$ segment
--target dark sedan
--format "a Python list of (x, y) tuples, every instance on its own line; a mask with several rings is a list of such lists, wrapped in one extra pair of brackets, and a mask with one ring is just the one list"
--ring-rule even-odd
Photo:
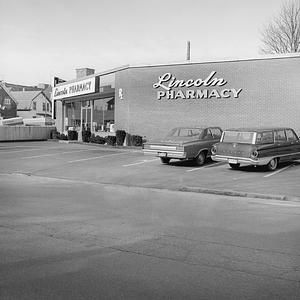
[(194, 160), (197, 165), (203, 165), (207, 157), (211, 157), (211, 149), (212, 145), (219, 141), (222, 133), (221, 127), (212, 127), (200, 126), (198, 127), (178, 127), (171, 130), (163, 140), (155, 142), (148, 142), (143, 145), (143, 150), (145, 154), (151, 154), (155, 155), (161, 159), (162, 163), (167, 164), (169, 163), (171, 159), (188, 160)]

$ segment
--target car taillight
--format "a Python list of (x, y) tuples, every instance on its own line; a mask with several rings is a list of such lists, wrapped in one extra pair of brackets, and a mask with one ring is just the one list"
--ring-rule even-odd
[(214, 144), (211, 149), (211, 153), (214, 155), (215, 155), (217, 151), (217, 148)]
[(259, 151), (255, 150), (251, 152), (253, 153), (250, 154), (250, 156), (252, 159), (256, 159), (258, 156), (258, 152)]

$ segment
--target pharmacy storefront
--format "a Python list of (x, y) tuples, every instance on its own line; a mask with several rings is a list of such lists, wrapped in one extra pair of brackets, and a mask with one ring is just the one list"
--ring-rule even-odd
[(53, 88), (53, 98), (55, 105), (55, 116), (57, 129), (61, 132), (66, 132), (69, 130), (74, 130), (81, 132), (84, 130), (88, 130), (94, 133), (107, 132), (114, 132), (114, 128), (115, 118), (114, 114), (115, 98), (115, 73), (105, 74), (106, 75), (89, 76), (72, 81), (61, 83)]
[(54, 97), (61, 106), (57, 111), (57, 120), (60, 113), (61, 131), (72, 127), (78, 130), (89, 129), (94, 133), (120, 129), (130, 134), (140, 135), (149, 139), (161, 138), (172, 128), (177, 126), (204, 125), (219, 126), (224, 129), (234, 127), (284, 126), (293, 127), (300, 136), (300, 54), (267, 57), (265, 58), (194, 63), (188, 62), (173, 64), (130, 66), (118, 69), (110, 73), (91, 76), (59, 85), (54, 91)]

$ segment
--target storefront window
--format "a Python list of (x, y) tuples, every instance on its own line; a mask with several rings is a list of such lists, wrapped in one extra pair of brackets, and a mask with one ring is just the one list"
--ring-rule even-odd
[(65, 126), (67, 126), (69, 130), (79, 130), (80, 128), (81, 109), (81, 103), (79, 102), (73, 102), (69, 103), (66, 103), (66, 111), (65, 122)]
[(114, 117), (114, 97), (109, 97), (111, 98), (105, 98), (97, 100), (94, 101), (93, 122), (93, 131), (113, 131)]
[(115, 84), (115, 73), (109, 73), (111, 74), (101, 75), (99, 79), (99, 89), (100, 99), (94, 100), (93, 121), (93, 131), (98, 132), (102, 131), (109, 132), (113, 131), (114, 121), (114, 106), (115, 102), (114, 98)]

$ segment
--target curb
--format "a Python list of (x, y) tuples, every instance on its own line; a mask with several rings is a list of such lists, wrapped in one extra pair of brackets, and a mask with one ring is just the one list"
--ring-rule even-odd
[(285, 201), (293, 201), (300, 202), (300, 197), (293, 196), (281, 195), (263, 194), (259, 193), (243, 192), (231, 190), (222, 190), (210, 189), (198, 187), (180, 187), (177, 189), (178, 191), (187, 192), (202, 193), (220, 195), (238, 197), (247, 197), (252, 198), (269, 199)]
[[(107, 149), (129, 151), (142, 151), (142, 147), (134, 146), (113, 146), (100, 144), (94, 143), (90, 143), (82, 142), (67, 140), (58, 140), (57, 139), (58, 143), (69, 144), (75, 144), (91, 146), (95, 146), (103, 149)], [(55, 140), (47, 140), (50, 141), (57, 141)]]
[[(262, 194), (258, 193), (242, 192), (230, 190), (222, 190), (210, 189), (198, 187), (185, 187), (171, 188), (148, 186), (149, 187), (141, 186), (137, 186), (125, 184), (117, 184), (105, 182), (79, 181), (82, 183), (91, 185), (114, 186), (121, 186), (129, 188), (151, 189), (154, 190), (166, 190), (176, 192), (186, 192), (207, 194), (236, 197), (245, 198), (267, 199), (272, 200), (285, 201), (300, 202), (300, 197), (294, 196), (280, 195)], [(71, 182), (78, 182), (78, 180), (63, 178), (51, 177), (36, 175), (28, 173), (0, 173), (0, 176), (14, 175), (29, 176), (34, 176), (42, 178), (46, 178), (54, 180), (61, 180)]]

